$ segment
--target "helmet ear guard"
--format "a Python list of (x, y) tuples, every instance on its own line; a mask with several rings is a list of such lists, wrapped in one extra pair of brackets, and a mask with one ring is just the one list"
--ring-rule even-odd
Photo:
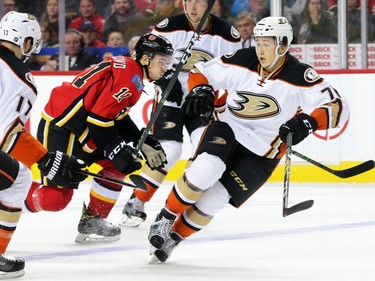
[[(11, 11), (6, 14), (2, 19), (0, 23), (0, 41), (6, 41), (14, 44), (20, 47), (21, 52), (23, 56), (29, 57), (33, 53), (39, 53), (42, 45), (41, 35), (41, 31), (39, 23), (33, 15), (26, 13), (22, 13)], [(26, 53), (24, 49), (24, 43), (27, 38), (32, 38), (32, 46), (30, 50)]]

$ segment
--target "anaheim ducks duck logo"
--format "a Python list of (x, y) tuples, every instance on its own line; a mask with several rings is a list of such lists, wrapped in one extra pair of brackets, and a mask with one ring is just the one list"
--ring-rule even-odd
[(252, 93), (250, 92), (244, 92), (238, 91), (237, 93), (240, 98), (239, 100), (233, 99), (237, 106), (227, 105), (232, 114), (240, 118), (247, 119), (252, 119), (267, 118), (275, 116), (280, 113), (280, 107), (276, 99), (268, 95)]
[[(204, 50), (196, 49), (192, 49), (190, 54), (189, 55), (185, 64), (182, 68), (182, 71), (187, 72), (188, 72), (193, 68), (194, 64), (198, 63), (199, 62), (206, 62), (214, 58), (214, 55)], [(184, 50), (180, 50), (177, 52), (184, 54), (182, 53), (186, 50), (182, 49)], [(177, 57), (177, 58), (179, 61), (181, 57)]]

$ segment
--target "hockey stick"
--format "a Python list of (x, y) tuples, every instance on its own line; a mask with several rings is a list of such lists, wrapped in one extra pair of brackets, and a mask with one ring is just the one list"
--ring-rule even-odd
[(130, 187), (134, 189), (138, 189), (143, 191), (147, 191), (148, 190), (141, 177), (136, 175), (130, 175), (129, 178), (132, 181), (137, 185), (134, 185), (127, 183), (123, 181), (112, 178), (107, 177), (103, 175), (90, 172), (87, 170), (79, 170), (78, 172), (85, 175), (94, 177), (95, 178), (111, 183), (119, 184), (121, 185)]
[(292, 154), (293, 154), (302, 159), (326, 171), (340, 178), (346, 178), (353, 177), (353, 176), (361, 174), (374, 168), (375, 166), (375, 161), (373, 160), (369, 160), (358, 165), (353, 167), (342, 170), (334, 170), (310, 158), (296, 151), (292, 150)]
[(289, 188), (290, 176), (291, 159), (292, 149), (292, 133), (289, 133), (287, 136), (286, 146), (285, 163), (284, 185), (283, 188), (283, 217), (289, 216), (290, 215), (296, 212), (302, 211), (310, 208), (313, 206), (314, 202), (313, 200), (308, 200), (297, 204), (290, 207), (288, 207)]
[(172, 88), (175, 83), (182, 68), (185, 64), (191, 52), (195, 40), (199, 35), (202, 28), (209, 15), (215, 1), (216, 0), (207, 0), (208, 5), (206, 10), (201, 19), (192, 37), (181, 58), (177, 66), (175, 71), (170, 80), (159, 102), (146, 127), (143, 131), (141, 136), (137, 144), (134, 149), (133, 153), (134, 157), (138, 154), (142, 145), (146, 139), (160, 112)]

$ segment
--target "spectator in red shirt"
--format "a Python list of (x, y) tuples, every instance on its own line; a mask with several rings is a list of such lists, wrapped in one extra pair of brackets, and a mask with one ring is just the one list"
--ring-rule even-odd
[(96, 36), (97, 39), (101, 39), (102, 37), (103, 32), (104, 28), (104, 19), (101, 14), (96, 13), (95, 3), (94, 0), (80, 0), (79, 4), (79, 8), (80, 16), (77, 18), (71, 21), (69, 25), (69, 29), (73, 29), (80, 30), (81, 25), (86, 21), (90, 21), (94, 24), (95, 28)]
[(96, 38), (95, 26), (93, 22), (89, 21), (84, 21), (86, 22), (82, 23), (79, 30), (80, 30), (83, 36), (84, 44), (85, 47), (106, 47), (106, 44), (102, 41)]

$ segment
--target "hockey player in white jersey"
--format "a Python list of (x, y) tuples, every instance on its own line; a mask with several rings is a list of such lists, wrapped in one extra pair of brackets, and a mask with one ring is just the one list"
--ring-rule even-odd
[(42, 44), (40, 27), (35, 17), (29, 14), (11, 11), (2, 18), (0, 25), (0, 110), (1, 114), (0, 121), (0, 251), (0, 279), (6, 279), (24, 276), (25, 261), (21, 258), (4, 255), (20, 218), (25, 199), (32, 180), (30, 168), (36, 162), (43, 175), (47, 176), (57, 184), (61, 186), (69, 185), (87, 178), (74, 171), (87, 165), (77, 159), (58, 152), (49, 153), (30, 133), (26, 132), (24, 126), (30, 116), (32, 107), (36, 99), (37, 93), (32, 74), (24, 63), (32, 53), (38, 53)]
[(205, 63), (198, 63), (189, 75), (189, 93), (183, 105), (183, 113), (192, 117), (213, 112), (212, 98), (215, 89), (227, 89), (228, 93), (224, 112), (218, 115), (219, 121), (213, 121), (206, 127), (192, 164), (175, 184), (156, 220), (151, 226), (149, 236), (155, 259), (162, 262), (166, 261), (175, 247), (183, 240), (204, 227), (212, 220), (213, 216), (228, 204), (238, 208), (260, 188), (268, 179), (285, 153), (287, 133), (293, 133), (293, 145), (297, 144), (316, 130), (323, 130), (341, 126), (349, 119), (349, 110), (346, 102), (331, 85), (322, 78), (318, 74), (311, 66), (301, 63), (287, 52), (293, 37), (292, 27), (285, 17), (268, 17), (259, 21), (254, 29), (256, 48), (242, 49), (234, 53), (222, 56)]
[[(153, 134), (160, 142), (167, 156), (168, 163), (164, 168), (152, 170), (144, 164), (141, 174), (148, 188), (147, 192), (135, 190), (131, 197), (124, 207), (122, 220), (120, 221), (120, 225), (131, 226), (137, 226), (146, 219), (146, 213), (144, 209), (144, 203), (150, 200), (165, 178), (169, 170), (178, 160), (182, 154), (183, 132), (183, 126), (185, 126), (190, 135), (191, 141), (194, 147), (199, 139), (200, 134), (199, 130), (195, 131), (191, 128), (191, 124), (188, 120), (184, 119), (180, 108), (184, 97), (188, 94), (187, 85), (188, 74), (194, 64), (198, 62), (206, 62), (217, 56), (234, 51), (241, 48), (240, 39), (240, 35), (236, 29), (223, 20), (213, 15), (210, 15), (203, 26), (202, 30), (198, 39), (194, 43), (191, 53), (167, 99), (157, 119), (153, 128)], [(178, 64), (194, 33), (208, 5), (206, 0), (183, 0), (184, 13), (164, 20), (158, 24), (152, 32), (164, 36), (172, 43), (174, 50), (174, 67)], [(164, 77), (158, 81), (161, 89), (160, 95), (166, 87), (173, 73), (173, 67)], [(199, 119), (194, 119), (195, 124), (194, 128), (204, 126), (208, 124), (209, 119), (203, 117)]]

